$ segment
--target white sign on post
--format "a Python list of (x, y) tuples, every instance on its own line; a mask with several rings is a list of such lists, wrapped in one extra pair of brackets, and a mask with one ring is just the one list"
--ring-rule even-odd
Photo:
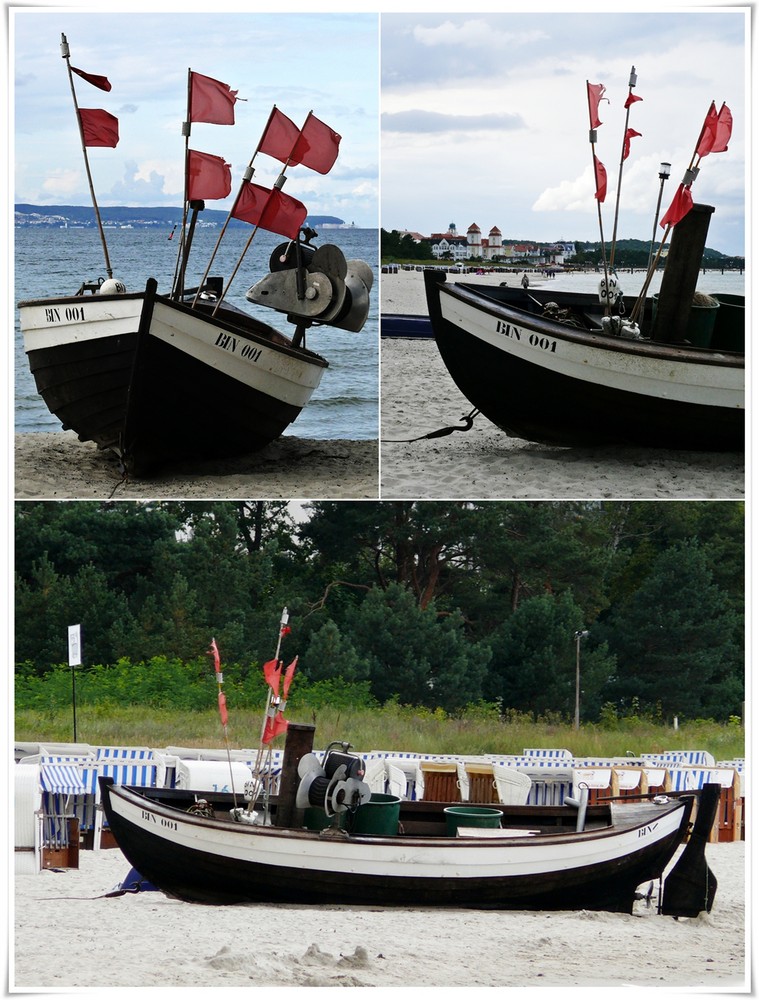
[(68, 636), (69, 666), (82, 665), (81, 628), (81, 624), (68, 626)]

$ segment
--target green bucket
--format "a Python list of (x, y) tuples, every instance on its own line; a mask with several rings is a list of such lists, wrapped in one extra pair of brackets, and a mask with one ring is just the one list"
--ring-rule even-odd
[(745, 352), (745, 297), (741, 295), (722, 293), (715, 293), (711, 296), (721, 304), (715, 322), (711, 343), (712, 348), (719, 350), (733, 352)]
[[(319, 831), (331, 826), (333, 822), (333, 817), (327, 815), (325, 811), (318, 807), (308, 806), (304, 811), (303, 822), (306, 829), (314, 831)], [(339, 818), (339, 823), (340, 827), (344, 827), (343, 818), (343, 814)]]
[(502, 815), (500, 810), (490, 808), (473, 806), (451, 806), (444, 809), (448, 836), (456, 836), (459, 827), (491, 828), (495, 829), (500, 828)]
[[(686, 329), (686, 339), (690, 345), (703, 348), (710, 347), (717, 317), (720, 307), (719, 300), (712, 304), (706, 305), (691, 304), (690, 312)], [(654, 293), (653, 298), (653, 321), (655, 322), (658, 309), (658, 303), (659, 293)], [(716, 301), (718, 296), (711, 296)]]
[(350, 830), (353, 834), (374, 834), (386, 836), (395, 836), (398, 832), (401, 799), (392, 795), (381, 793), (372, 793), (369, 802), (361, 804), (357, 809), (354, 815)]

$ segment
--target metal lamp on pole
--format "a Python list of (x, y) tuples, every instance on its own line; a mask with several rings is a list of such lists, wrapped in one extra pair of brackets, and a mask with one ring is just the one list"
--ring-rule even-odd
[(648, 267), (650, 269), (653, 252), (653, 248), (656, 241), (656, 234), (663, 194), (663, 189), (665, 181), (669, 178), (671, 170), (671, 164), (667, 162), (660, 163), (659, 177), (660, 183), (659, 188), (659, 192), (653, 229), (651, 245), (649, 254)]
[(589, 631), (585, 630), (579, 630), (574, 633), (574, 637), (576, 645), (576, 661), (575, 708), (574, 729), (579, 731), (580, 725), (580, 648), (581, 640), (589, 636)]

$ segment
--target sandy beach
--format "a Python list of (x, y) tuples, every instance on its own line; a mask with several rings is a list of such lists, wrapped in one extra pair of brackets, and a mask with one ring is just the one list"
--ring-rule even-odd
[(285, 435), (259, 452), (229, 460), (175, 465), (154, 478), (134, 481), (123, 479), (115, 456), (98, 450), (94, 444), (80, 442), (73, 432), (19, 434), (15, 436), (15, 495), (17, 499), (138, 499), (143, 498), (222, 499), (365, 499), (378, 497), (378, 449), (376, 441), (312, 440)]
[(738, 990), (746, 984), (744, 843), (708, 844), (707, 859), (719, 882), (712, 913), (679, 920), (661, 916), (640, 900), (632, 915), (589, 912), (481, 912), (477, 911), (257, 905), (209, 907), (172, 900), (157, 891), (103, 898), (127, 876), (130, 866), (118, 849), (81, 853), (79, 868), (16, 876), (11, 988), (64, 990), (137, 986), (160, 988), (167, 994), (191, 987), (275, 986), (280, 987), (635, 987), (694, 991)]
[[(448, 426), (463, 427), (462, 419), (473, 407), (457, 389), (444, 366), (433, 341), (385, 338), (382, 342), (381, 397), (381, 489), (383, 498), (480, 499), (559, 499), (582, 498), (615, 499), (739, 499), (745, 495), (743, 454), (631, 448), (568, 448), (543, 445), (509, 437), (479, 414), (470, 431), (454, 431), (446, 437), (409, 441)], [(383, 314), (394, 313), (425, 314), (422, 272), (404, 271), (381, 276), (381, 306)], [(467, 281), (488, 283), (505, 281), (516, 286), (522, 275), (497, 275), (467, 276)], [(550, 286), (551, 279), (530, 275), (531, 287)]]

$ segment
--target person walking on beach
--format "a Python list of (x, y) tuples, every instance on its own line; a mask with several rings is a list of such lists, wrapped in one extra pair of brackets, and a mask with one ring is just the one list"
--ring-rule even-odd
[(529, 279), (527, 274), (525, 273), (523, 276), (521, 284), (522, 284), (523, 289), (527, 290), (529, 286)]

